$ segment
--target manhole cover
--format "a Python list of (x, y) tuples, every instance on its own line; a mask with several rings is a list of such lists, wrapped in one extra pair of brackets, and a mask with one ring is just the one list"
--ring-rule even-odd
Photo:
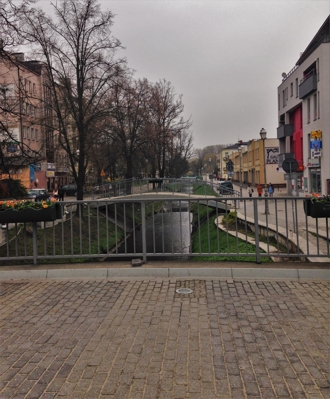
[(206, 294), (206, 292), (205, 281), (201, 280), (178, 280), (176, 281), (175, 292), (175, 297), (182, 300), (184, 298), (190, 298), (188, 299), (197, 298), (205, 298)]
[(186, 288), (180, 288), (176, 290), (176, 293), (181, 294), (192, 294), (193, 292), (193, 290)]

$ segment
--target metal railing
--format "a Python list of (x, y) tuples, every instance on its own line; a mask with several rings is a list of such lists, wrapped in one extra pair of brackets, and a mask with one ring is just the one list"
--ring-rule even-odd
[(264, 214), (264, 198), (204, 197), (181, 193), (159, 195), (155, 192), (145, 196), (78, 201), (65, 201), (60, 203), (63, 217), (53, 222), (28, 223), (22, 224), (6, 224), (0, 232), (0, 264), (60, 262), (84, 262), (92, 260), (123, 259), (170, 259), (174, 258), (220, 260), (248, 260), (258, 262), (282, 260), (286, 259), (295, 260), (330, 261), (329, 230), (329, 218), (312, 218), (304, 214), (304, 199), (288, 197), (268, 198), (269, 214)]
[(214, 179), (209, 181), (189, 178), (147, 178), (143, 179), (129, 179), (111, 182), (111, 183), (101, 186), (96, 190), (92, 190), (90, 198), (95, 199), (108, 198), (149, 193), (186, 193), (190, 195), (196, 194), (205, 196), (214, 195), (222, 196), (223, 195), (236, 197), (241, 195), (238, 191), (224, 187), (219, 190), (220, 182)]

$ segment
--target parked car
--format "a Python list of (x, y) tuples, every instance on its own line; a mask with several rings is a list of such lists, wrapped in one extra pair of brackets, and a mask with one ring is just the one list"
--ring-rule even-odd
[(44, 187), (39, 189), (32, 189), (28, 191), (28, 195), (30, 199), (31, 198), (35, 199), (35, 201), (41, 201), (49, 199), (51, 196)]
[(219, 193), (225, 195), (229, 195), (233, 194), (234, 189), (231, 181), (221, 181), (219, 184)]
[(69, 185), (65, 185), (61, 188), (64, 190), (65, 195), (70, 196), (75, 196), (77, 192), (77, 186), (74, 184), (67, 184)]

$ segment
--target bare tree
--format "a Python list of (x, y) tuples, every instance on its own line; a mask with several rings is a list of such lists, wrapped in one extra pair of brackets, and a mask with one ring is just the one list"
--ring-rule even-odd
[(146, 140), (146, 136), (144, 132), (144, 128), (147, 112), (147, 105), (149, 89), (149, 85), (147, 80), (135, 80), (131, 77), (122, 80), (112, 92), (111, 115), (108, 122), (109, 134), (112, 139), (120, 145), (121, 155), (126, 165), (125, 169), (125, 179), (133, 178), (134, 160), (140, 148)]
[(115, 50), (120, 47), (120, 42), (111, 36), (111, 28), (114, 16), (110, 11), (101, 12), (100, 7), (96, 0), (61, 0), (52, 5), (55, 15), (55, 20), (47, 16), (40, 9), (30, 8), (25, 12), (20, 32), (33, 44), (34, 54), (45, 64), (47, 75), (45, 82), (45, 89), (49, 94), (49, 102), (48, 106), (52, 108), (53, 119), (57, 123), (52, 127), (58, 131), (58, 141), (60, 145), (67, 153), (73, 175), (77, 185), (77, 199), (83, 199), (83, 188), (86, 181), (86, 174), (90, 159), (90, 149), (98, 132), (98, 122), (109, 115), (109, 94), (119, 76), (123, 75), (124, 60), (115, 58)]
[(170, 154), (171, 154), (171, 150), (174, 146), (174, 141), (188, 131), (191, 125), (190, 120), (185, 120), (182, 115), (184, 108), (181, 95), (178, 98), (171, 83), (164, 80), (162, 80), (152, 86), (150, 98), (148, 104), (149, 110), (148, 119), (148, 129), (155, 147), (155, 153), (157, 161), (157, 166), (160, 177), (164, 177)]

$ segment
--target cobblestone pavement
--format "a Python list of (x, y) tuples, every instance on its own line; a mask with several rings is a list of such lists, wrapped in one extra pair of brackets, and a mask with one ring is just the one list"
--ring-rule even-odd
[[(65, 281), (53, 280), (2, 282), (0, 286), (0, 398), (44, 398), (193, 399), (322, 398), (329, 398), (330, 329), (329, 282), (205, 280), (151, 280), (95, 281)], [(188, 295), (176, 294), (178, 287), (191, 288), (194, 292)]]

